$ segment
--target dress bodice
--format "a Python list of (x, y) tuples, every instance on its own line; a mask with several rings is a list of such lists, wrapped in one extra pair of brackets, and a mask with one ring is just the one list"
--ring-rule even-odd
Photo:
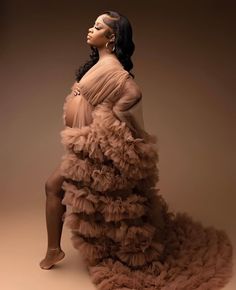
[[(136, 118), (143, 128), (143, 118), (141, 110), (141, 92), (134, 96), (128, 93), (123, 90), (124, 87), (128, 78), (131, 82), (131, 86), (138, 88), (137, 84), (133, 81), (131, 75), (126, 71), (118, 60), (107, 57), (99, 61), (85, 73), (78, 83), (76, 82), (72, 85), (70, 94), (66, 97), (63, 109), (63, 122), (66, 127), (68, 119), (72, 120), (72, 127), (79, 127), (88, 125), (93, 121), (92, 114), (95, 107), (101, 103), (108, 104), (110, 108), (114, 108), (114, 112), (122, 121), (129, 120), (130, 124), (131, 115), (128, 110), (131, 106), (134, 113), (136, 112)], [(81, 93), (75, 96), (74, 91), (76, 87)], [(122, 97), (123, 91), (127, 94)], [(133, 107), (137, 102), (138, 104)], [(140, 100), (140, 102), (136, 101)]]

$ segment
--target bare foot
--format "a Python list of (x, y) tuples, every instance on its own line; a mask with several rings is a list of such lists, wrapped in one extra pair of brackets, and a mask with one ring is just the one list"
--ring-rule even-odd
[(64, 258), (65, 254), (64, 251), (59, 248), (55, 249), (48, 249), (45, 257), (39, 264), (42, 269), (47, 269), (47, 270), (53, 267), (54, 263), (55, 264)]

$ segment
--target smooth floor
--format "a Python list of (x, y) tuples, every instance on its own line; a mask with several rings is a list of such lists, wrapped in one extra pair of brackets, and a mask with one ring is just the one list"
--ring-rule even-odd
[[(42, 270), (39, 266), (40, 260), (44, 257), (46, 249), (46, 232), (44, 210), (43, 208), (35, 210), (35, 208), (30, 211), (26, 209), (2, 212), (1, 217), (1, 226), (0, 230), (1, 238), (1, 261), (0, 265), (1, 281), (1, 289), (8, 290), (63, 290), (67, 289), (72, 290), (93, 290), (95, 287), (90, 280), (89, 275), (78, 251), (74, 249), (70, 240), (70, 231), (64, 225), (62, 237), (61, 245), (66, 254), (65, 258), (49, 270)], [(229, 290), (236, 290), (236, 277), (234, 275), (230, 282), (222, 289)], [(234, 245), (236, 244), (236, 235), (227, 231)], [(234, 255), (234, 261), (236, 260)]]

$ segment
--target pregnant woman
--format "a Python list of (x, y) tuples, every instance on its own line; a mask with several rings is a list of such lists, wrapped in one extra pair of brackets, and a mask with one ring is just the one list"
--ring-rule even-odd
[(142, 114), (142, 93), (131, 72), (133, 65), (131, 58), (135, 48), (132, 38), (132, 28), (127, 18), (121, 14), (113, 11), (106, 11), (96, 19), (93, 27), (88, 30), (87, 42), (91, 48), (90, 60), (77, 71), (75, 83), (71, 86), (71, 92), (66, 98), (63, 109), (63, 119), (65, 127), (61, 132), (61, 138), (65, 151), (60, 164), (46, 182), (46, 215), (48, 238), (48, 247), (45, 258), (40, 262), (41, 269), (50, 269), (65, 256), (60, 244), (63, 222), (71, 229), (73, 246), (80, 251), (93, 282), (99, 290), (130, 289), (161, 289), (165, 290), (170, 289), (186, 290), (195, 289), (219, 289), (227, 283), (231, 274), (232, 266), (232, 246), (225, 232), (211, 227), (206, 228), (184, 213), (175, 214), (170, 212), (156, 185), (158, 181), (158, 169), (157, 138), (145, 132)]

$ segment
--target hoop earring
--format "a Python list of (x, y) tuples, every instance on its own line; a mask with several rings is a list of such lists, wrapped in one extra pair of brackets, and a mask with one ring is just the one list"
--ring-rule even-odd
[[(105, 46), (106, 46), (107, 49), (110, 49), (108, 47), (109, 43), (108, 41)], [(115, 44), (112, 49), (112, 52), (116, 51), (115, 50)]]

